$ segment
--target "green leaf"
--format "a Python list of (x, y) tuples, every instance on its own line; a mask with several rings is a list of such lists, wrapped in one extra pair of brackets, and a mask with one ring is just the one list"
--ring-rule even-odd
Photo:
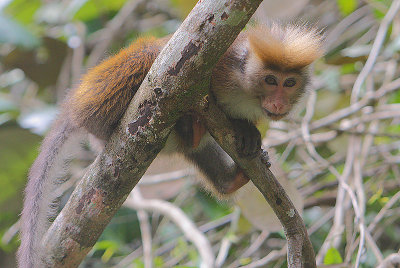
[(396, 91), (390, 96), (389, 103), (400, 103), (400, 91)]
[[(1, 125), (0, 130), (0, 238), (9, 227), (17, 221), (22, 205), (22, 194), (26, 181), (27, 172), (34, 159), (37, 155), (37, 148), (39, 145), (40, 137), (31, 133), (27, 130), (19, 128), (15, 122), (10, 121), (5, 124)], [(15, 237), (10, 244), (5, 245), (0, 241), (0, 251), (15, 249), (18, 240)]]
[(40, 140), (39, 136), (35, 135), (30, 132), (15, 125), (7, 125), (0, 128), (0, 186), (0, 206), (6, 206), (8, 201), (12, 198), (20, 198), (16, 194), (25, 183), (27, 170), (36, 156), (37, 154), (37, 148)]
[(98, 8), (96, 6), (92, 1), (88, 1), (77, 11), (74, 17), (74, 19), (85, 21), (88, 21), (94, 19), (98, 17), (100, 12)]
[(143, 261), (138, 258), (133, 261), (131, 266), (129, 267), (136, 268), (144, 268), (144, 264)]
[(180, 258), (188, 253), (189, 247), (188, 243), (183, 238), (179, 238), (177, 242), (177, 244), (175, 248), (171, 251), (171, 256), (175, 257), (176, 258)]
[(231, 212), (231, 208), (225, 203), (219, 201), (213, 198), (208, 194), (202, 191), (198, 191), (196, 195), (198, 201), (202, 208), (202, 210), (207, 216), (208, 217), (212, 219), (217, 219), (226, 215), (230, 213)]
[(333, 248), (328, 249), (328, 250), (324, 258), (324, 265), (340, 264), (343, 263), (342, 257), (341, 256), (338, 250), (332, 247)]
[(358, 1), (356, 0), (337, 0), (337, 4), (340, 12), (343, 16), (346, 16), (350, 14), (356, 10), (358, 3)]
[(245, 265), (250, 264), (252, 260), (252, 258), (248, 257), (246, 258), (242, 258), (239, 260), (240, 264), (244, 266)]
[(356, 70), (355, 63), (347, 63), (342, 65), (340, 70), (340, 74), (344, 75), (345, 74), (351, 74), (356, 72)]
[(109, 240), (102, 240), (104, 241), (97, 242), (94, 247), (95, 250), (104, 250), (104, 252), (101, 258), (101, 259), (103, 263), (107, 263), (114, 254), (119, 248), (119, 244), (117, 242)]
[(181, 18), (185, 18), (190, 12), (193, 8), (197, 2), (197, 0), (170, 0), (171, 5), (178, 10), (181, 16)]
[[(372, 0), (371, 4), (368, 6), (372, 7), (373, 14), (376, 19), (381, 20), (386, 15), (387, 11), (392, 3), (393, 0)], [(376, 3), (373, 3), (374, 2)]]
[(74, 17), (74, 19), (80, 20), (87, 21), (98, 18), (101, 14), (104, 14), (118, 11), (123, 6), (126, 1), (127, 0), (116, 0), (112, 1), (104, 0), (89, 0), (78, 10)]
[(5, 14), (8, 14), (18, 21), (23, 24), (28, 24), (33, 22), (35, 18), (35, 14), (37, 10), (37, 9), (41, 7), (41, 1), (39, 0), (13, 0), (4, 10)]
[(160, 256), (156, 256), (153, 261), (154, 261), (154, 266), (157, 268), (165, 267), (165, 263), (163, 258)]
[(0, 15), (0, 43), (10, 43), (15, 45), (22, 46), (28, 48), (33, 48), (38, 46), (40, 42), (38, 38), (37, 38), (32, 34), (24, 27), (15, 21), (9, 18)]
[(383, 188), (379, 189), (376, 193), (372, 195), (370, 199), (368, 200), (368, 204), (370, 205), (374, 203), (380, 199), (382, 197), (383, 189), (381, 189)]

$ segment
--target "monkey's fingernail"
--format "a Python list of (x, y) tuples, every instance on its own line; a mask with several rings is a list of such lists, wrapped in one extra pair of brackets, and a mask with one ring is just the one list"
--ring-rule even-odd
[(209, 96), (208, 94), (204, 96), (202, 100), (202, 104), (201, 105), (204, 112), (208, 111), (209, 107)]
[(154, 93), (155, 91), (156, 96), (160, 96), (162, 93), (162, 89), (158, 87), (156, 88), (154, 88)]

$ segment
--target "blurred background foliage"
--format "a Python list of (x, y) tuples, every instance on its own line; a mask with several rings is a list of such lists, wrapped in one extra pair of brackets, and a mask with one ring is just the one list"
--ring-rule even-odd
[[(0, 238), (0, 267), (15, 267), (14, 253), (19, 243), (16, 234), (28, 169), (35, 158), (40, 141), (57, 112), (57, 105), (69, 90), (77, 84), (81, 75), (88, 69), (142, 35), (164, 36), (175, 31), (197, 1), (191, 0), (59, 0), (0, 0)], [(253, 19), (263, 22), (269, 19), (308, 21), (322, 29), (326, 36), (326, 56), (315, 64), (314, 88), (318, 90), (312, 120), (323, 119), (338, 110), (348, 108), (353, 85), (369, 55), (379, 27), (391, 4), (392, 0), (290, 0), (274, 1), (265, 1)], [(238, 267), (262, 258), (274, 249), (282, 249), (285, 244), (284, 236), (276, 222), (269, 222), (270, 214), (264, 210), (264, 201), (254, 193), (251, 185), (238, 194), (236, 202), (217, 201), (197, 185), (193, 171), (173, 160), (160, 159), (147, 176), (178, 170), (190, 170), (177, 179), (168, 179), (160, 183), (144, 183), (140, 187), (144, 198), (162, 198), (181, 208), (206, 235), (217, 253), (223, 239), (229, 240), (230, 246), (223, 267)], [(277, 139), (300, 126), (304, 112), (299, 112), (299, 116), (288, 122), (273, 124), (261, 122), (259, 127), (268, 145), (276, 145), (271, 151), (276, 176), (283, 179), (300, 210), (304, 209), (304, 218), (308, 228), (333, 211), (338, 185), (336, 177), (325, 167), (311, 167), (314, 161), (305, 148), (304, 141)], [(399, 116), (384, 117), (374, 134), (371, 158), (367, 159), (363, 177), (366, 199), (365, 224), (371, 223), (380, 210), (399, 192), (399, 143), (400, 131)], [(144, 267), (140, 223), (135, 210), (125, 207), (119, 211), (81, 267)], [(196, 248), (185, 239), (178, 227), (158, 213), (151, 213), (149, 218), (153, 240), (153, 267), (185, 267), (198, 265), (199, 257)], [(378, 88), (399, 77), (400, 19), (398, 14), (390, 25), (374, 69), (362, 89), (363, 94), (371, 88)], [(318, 130), (315, 134), (335, 131), (333, 138), (316, 143), (316, 151), (342, 173), (345, 168), (346, 151), (351, 141), (350, 135), (356, 133), (364, 139), (370, 123), (346, 128), (342, 124), (353, 122), (349, 118)], [(340, 234), (343, 238), (339, 245), (330, 247), (323, 258), (323, 264), (355, 263), (358, 233), (353, 211), (349, 209), (345, 214), (346, 232)], [(382, 220), (373, 237), (383, 257), (400, 249), (400, 210), (394, 206), (387, 217)], [(399, 90), (394, 90), (385, 96), (381, 106), (376, 106), (382, 99), (371, 100), (359, 113), (360, 117), (386, 108), (398, 113), (400, 98)], [(77, 159), (73, 161), (70, 176), (75, 182), (94, 157), (93, 148), (86, 141)], [(317, 253), (332, 227), (332, 215), (310, 235)], [(375, 267), (380, 255), (368, 248), (362, 252), (361, 267)], [(266, 267), (286, 267), (284, 253)], [(62, 204), (72, 189), (67, 189), (61, 202)]]

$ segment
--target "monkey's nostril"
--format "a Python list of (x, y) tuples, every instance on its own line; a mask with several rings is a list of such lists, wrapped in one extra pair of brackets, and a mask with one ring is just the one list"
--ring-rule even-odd
[(282, 109), (282, 105), (278, 104), (273, 104), (273, 106), (275, 110), (276, 113), (280, 113), (281, 109)]

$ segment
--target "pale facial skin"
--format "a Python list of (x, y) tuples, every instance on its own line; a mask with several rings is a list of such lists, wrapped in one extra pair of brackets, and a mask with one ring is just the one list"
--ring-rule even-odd
[(287, 116), (294, 106), (299, 100), (304, 92), (305, 85), (307, 84), (308, 78), (306, 70), (286, 71), (281, 71), (264, 68), (263, 64), (256, 62), (256, 64), (249, 64), (245, 74), (239, 73), (235, 73), (229, 77), (235, 79), (235, 85), (241, 85), (237, 88), (232, 88), (230, 84), (217, 89), (213, 88), (214, 93), (218, 100), (219, 104), (223, 106), (225, 112), (233, 118), (237, 118), (246, 119), (252, 122), (256, 122), (261, 118), (266, 117), (272, 120), (279, 120)]
[(269, 70), (265, 73), (264, 80), (260, 94), (261, 105), (265, 114), (273, 120), (277, 120), (281, 119), (287, 115), (290, 111), (293, 105), (297, 101), (303, 90), (303, 80), (302, 76), (298, 73), (292, 72), (282, 72)]

